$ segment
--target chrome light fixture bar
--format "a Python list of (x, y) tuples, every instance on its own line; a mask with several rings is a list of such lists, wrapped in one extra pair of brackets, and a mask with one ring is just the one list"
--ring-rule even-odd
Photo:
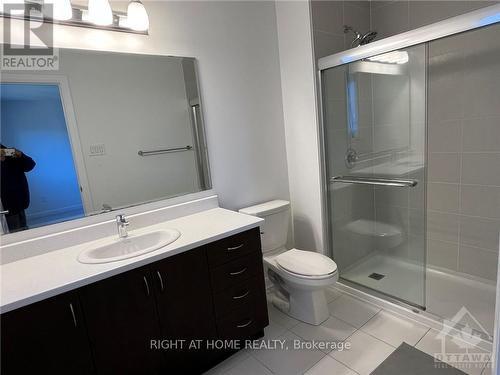
[[(21, 20), (89, 28), (130, 33), (144, 35), (148, 35), (149, 23), (148, 15), (142, 3), (138, 0), (131, 0), (129, 8), (134, 11), (129, 13), (116, 11), (111, 10), (108, 0), (89, 0), (89, 6), (91, 7), (90, 12), (88, 7), (77, 5), (71, 5), (70, 0), (66, 0), (71, 10), (71, 14), (70, 18), (66, 19), (69, 14), (69, 10), (62, 5), (61, 0), (49, 0), (41, 1), (33, 0), (24, 2), (24, 12), (22, 6), (18, 0), (0, 0), (3, 6), (0, 10), (0, 17)], [(136, 17), (141, 16), (138, 20), (129, 17)]]

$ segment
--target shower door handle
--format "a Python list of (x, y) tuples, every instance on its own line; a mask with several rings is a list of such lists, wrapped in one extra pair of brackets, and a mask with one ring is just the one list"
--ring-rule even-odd
[(382, 186), (401, 187), (415, 187), (418, 183), (418, 181), (413, 179), (396, 179), (373, 177), (347, 176), (335, 176), (330, 179), (331, 184), (337, 182), (348, 183), (361, 184)]

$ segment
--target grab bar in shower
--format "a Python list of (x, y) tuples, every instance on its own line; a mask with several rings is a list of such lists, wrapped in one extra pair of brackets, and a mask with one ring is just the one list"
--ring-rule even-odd
[(372, 177), (346, 176), (336, 176), (331, 178), (330, 182), (334, 183), (335, 182), (350, 183), (359, 184), (376, 185), (381, 186), (404, 187), (414, 187), (418, 184), (418, 180), (408, 179), (395, 179)]
[(138, 155), (142, 156), (146, 156), (162, 154), (170, 153), (174, 152), (187, 151), (192, 149), (194, 147), (187, 145), (189, 146), (164, 149), (155, 150), (147, 151), (141, 151), (143, 150), (138, 151)]

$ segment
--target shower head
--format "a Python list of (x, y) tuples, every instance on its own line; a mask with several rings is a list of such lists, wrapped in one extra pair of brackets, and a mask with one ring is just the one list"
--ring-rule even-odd
[(359, 33), (359, 32), (352, 27), (348, 25), (344, 25), (344, 33), (352, 32), (353, 33), (355, 37), (351, 43), (351, 47), (359, 46), (362, 45), (367, 44), (374, 40), (377, 36), (377, 32), (375, 31), (369, 31), (364, 34)]
[(373, 41), (376, 37), (378, 33), (375, 31), (369, 31), (363, 35), (360, 40), (359, 44), (362, 45), (367, 44)]

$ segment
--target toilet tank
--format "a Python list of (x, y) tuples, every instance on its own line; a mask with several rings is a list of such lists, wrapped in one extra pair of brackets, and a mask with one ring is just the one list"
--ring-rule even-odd
[(261, 225), (261, 233), (262, 249), (263, 253), (269, 252), (286, 246), (287, 241), (290, 216), (290, 202), (283, 200), (275, 200), (240, 209), (238, 212), (259, 217), (264, 219), (264, 224)]

